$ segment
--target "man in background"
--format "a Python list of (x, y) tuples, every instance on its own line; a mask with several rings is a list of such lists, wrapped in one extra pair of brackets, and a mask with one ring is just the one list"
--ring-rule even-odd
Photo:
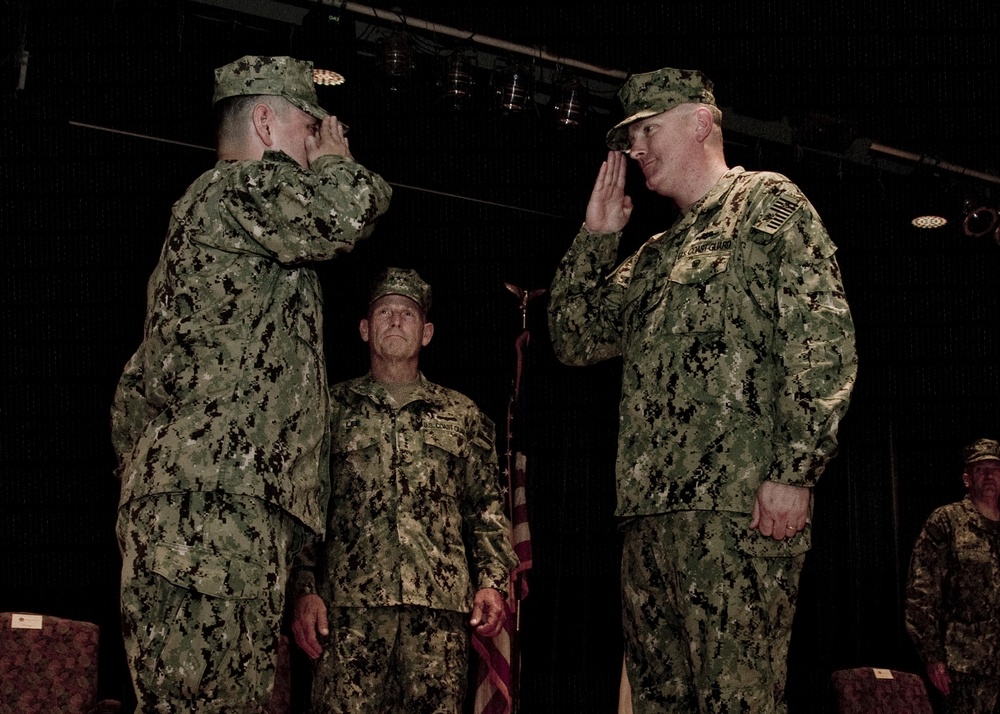
[(297, 642), (315, 664), (311, 714), (412, 712), (461, 713), (467, 681), (470, 626), (481, 636), (494, 637), (502, 630), (509, 573), (517, 562), (510, 541), (510, 525), (503, 512), (493, 422), (464, 395), (428, 381), (419, 370), (419, 355), (435, 333), (426, 316), (431, 306), (431, 288), (414, 270), (389, 268), (376, 280), (359, 331), (370, 352), (370, 373), (333, 387), (331, 494), (326, 540), (302, 551), (293, 575), (294, 611), (293, 632)]
[(995, 714), (1000, 692), (1000, 506), (1000, 443), (991, 439), (979, 439), (965, 448), (962, 478), (967, 492), (963, 500), (937, 508), (928, 518), (914, 546), (911, 558), (906, 594), (905, 620), (907, 630), (926, 668), (928, 679), (944, 697), (946, 711), (950, 714)]
[(350, 251), (387, 209), (392, 191), (383, 179), (354, 161), (341, 123), (318, 106), (310, 63), (287, 57), (247, 56), (215, 71), (218, 163), (195, 180), (174, 206), (161, 256), (149, 282), (144, 337), (121, 377), (112, 408), (112, 440), (118, 456), (121, 491), (117, 531), (123, 558), (121, 602), (125, 647), (141, 712), (263, 712), (270, 696), (290, 556), (305, 540), (323, 534), (328, 494), (329, 398), (324, 355), (322, 301), (318, 277), (309, 265)]
[[(810, 540), (812, 489), (836, 449), (839, 421), (847, 409), (857, 369), (853, 327), (832, 242), (813, 206), (792, 182), (782, 175), (728, 167), (712, 84), (700, 71), (666, 68), (630, 77), (619, 93), (626, 115), (606, 136), (611, 151), (598, 173), (581, 228), (558, 269), (550, 291), (549, 326), (557, 356), (568, 365), (586, 365), (617, 356), (624, 358), (617, 463), (617, 511), (624, 533), (622, 580), (626, 666), (635, 713), (738, 712), (760, 714), (785, 711), (786, 661), (801, 569)], [(625, 190), (626, 156), (638, 162), (649, 190), (672, 199), (681, 211), (674, 223), (615, 268), (619, 242), (634, 205)]]

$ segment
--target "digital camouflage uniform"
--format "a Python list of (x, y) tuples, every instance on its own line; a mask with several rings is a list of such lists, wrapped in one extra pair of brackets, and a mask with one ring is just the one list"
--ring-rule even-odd
[(906, 595), (905, 617), (907, 630), (923, 662), (945, 662), (952, 678), (952, 692), (946, 699), (948, 712), (956, 714), (994, 714), (1000, 688), (1000, 542), (1000, 524), (984, 517), (977, 510), (969, 497), (961, 501), (940, 507), (929, 516), (912, 552)]
[(728, 170), (706, 196), (682, 212), (669, 230), (653, 237), (615, 269), (620, 233), (592, 234), (583, 226), (560, 265), (550, 289), (549, 328), (558, 357), (569, 365), (585, 365), (621, 355), (624, 360), (617, 463), (617, 511), (625, 531), (622, 573), (627, 666), (636, 712), (782, 712), (785, 665), (800, 568), (810, 544), (809, 529), (780, 543), (748, 529), (756, 493), (763, 480), (813, 487), (835, 449), (838, 424), (847, 408), (856, 370), (853, 327), (831, 241), (813, 207), (794, 184), (780, 174), (747, 172), (739, 167)]
[(326, 541), (302, 552), (293, 576), (294, 594), (317, 592), (330, 609), (331, 639), (316, 669), (313, 688), (313, 712), (390, 712), (401, 693), (388, 687), (395, 680), (390, 671), (412, 687), (404, 696), (407, 712), (459, 712), (466, 684), (469, 614), (475, 590), (493, 587), (506, 594), (509, 572), (517, 562), (509, 541), (511, 527), (503, 512), (493, 423), (467, 397), (421, 378), (404, 402), (399, 403), (370, 374), (333, 387), (333, 438), (331, 460), (331, 495)]
[[(322, 296), (317, 275), (307, 264), (349, 252), (387, 208), (392, 191), (384, 180), (349, 158), (323, 155), (305, 170), (284, 153), (266, 152), (261, 161), (221, 161), (197, 179), (175, 205), (160, 259), (150, 279), (143, 341), (124, 369), (112, 406), (112, 439), (119, 459), (121, 487), (118, 535), (123, 554), (122, 611), (127, 652), (142, 711), (251, 711), (267, 702), (290, 555), (307, 532), (323, 534), (328, 493), (329, 401), (323, 350)], [(315, 91), (304, 77), (297, 91), (315, 99)], [(246, 74), (252, 57), (226, 67)], [(279, 94), (280, 84), (260, 87), (262, 94)], [(286, 70), (290, 58), (271, 58)], [(323, 113), (308, 101), (296, 103)]]

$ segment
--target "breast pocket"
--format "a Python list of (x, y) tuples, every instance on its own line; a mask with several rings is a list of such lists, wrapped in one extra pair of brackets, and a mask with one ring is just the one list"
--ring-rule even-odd
[(723, 330), (729, 291), (724, 277), (730, 265), (730, 255), (726, 253), (714, 255), (683, 256), (676, 261), (670, 272), (662, 304), (663, 312), (663, 330), (672, 334), (717, 333)]
[(366, 429), (357, 424), (346, 423), (341, 426), (335, 435), (331, 451), (331, 488), (334, 498), (341, 500), (354, 494), (353, 498), (360, 498), (364, 494), (380, 487), (378, 481), (386, 471), (384, 461), (392, 449), (384, 449), (381, 442), (388, 437), (384, 432)]
[(454, 430), (425, 424), (423, 432), (426, 455), (426, 468), (421, 470), (419, 486), (442, 497), (455, 498), (459, 496), (463, 473), (469, 457), (469, 442), (463, 433)]

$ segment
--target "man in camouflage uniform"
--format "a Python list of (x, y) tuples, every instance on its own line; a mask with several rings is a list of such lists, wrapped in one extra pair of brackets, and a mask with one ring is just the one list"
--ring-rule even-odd
[(274, 661), (291, 554), (306, 537), (323, 534), (328, 493), (329, 398), (324, 359), (320, 284), (309, 262), (332, 259), (371, 233), (375, 220), (388, 208), (391, 187), (353, 159), (341, 124), (317, 105), (311, 64), (286, 57), (245, 57), (215, 71), (215, 103), (218, 121), (216, 165), (197, 179), (175, 205), (161, 256), (148, 284), (148, 309), (142, 343), (124, 369), (112, 406), (112, 434), (122, 482), (117, 530), (123, 557), (121, 596), (124, 638), (140, 712), (260, 712), (268, 702), (273, 681)]
[(928, 679), (945, 698), (945, 710), (950, 714), (995, 714), (1000, 693), (1000, 507), (1000, 443), (991, 439), (980, 439), (965, 448), (963, 479), (967, 492), (962, 501), (940, 507), (930, 515), (913, 549), (907, 587), (905, 618), (907, 630), (926, 668)]
[(293, 632), (297, 642), (316, 663), (311, 713), (460, 714), (466, 686), (470, 626), (487, 638), (500, 633), (506, 614), (504, 600), (510, 571), (517, 562), (509, 541), (510, 527), (502, 507), (493, 424), (467, 397), (428, 381), (418, 370), (418, 352), (430, 342), (434, 327), (425, 317), (431, 305), (431, 289), (414, 270), (390, 268), (375, 282), (366, 318), (360, 321), (360, 335), (369, 347), (370, 373), (333, 387), (331, 494), (326, 542), (304, 550), (293, 574), (292, 590), (295, 601)]
[[(699, 71), (667, 69), (631, 76), (619, 93), (627, 117), (608, 133), (609, 153), (599, 172), (581, 228), (558, 269), (551, 288), (549, 328), (557, 354), (565, 364), (584, 365), (619, 356), (624, 358), (617, 466), (617, 511), (625, 533), (622, 569), (626, 666), (635, 712), (783, 712), (786, 659), (800, 571), (810, 540), (811, 490), (835, 449), (838, 424), (848, 405), (856, 371), (853, 326), (834, 255), (835, 248), (816, 213), (801, 191), (784, 176), (729, 168), (724, 160), (721, 121), (709, 81)], [(633, 207), (624, 191), (626, 154), (639, 163), (649, 189), (674, 200), (681, 212), (670, 229), (653, 237), (616, 269), (617, 246)]]

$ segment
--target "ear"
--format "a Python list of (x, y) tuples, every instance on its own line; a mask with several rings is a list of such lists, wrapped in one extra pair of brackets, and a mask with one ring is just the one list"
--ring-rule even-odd
[(703, 142), (711, 135), (714, 125), (714, 121), (711, 111), (703, 105), (699, 105), (694, 114), (696, 138), (699, 142)]
[(360, 320), (359, 329), (359, 333), (362, 339), (366, 344), (369, 340), (369, 323), (366, 317)]
[(268, 147), (273, 146), (275, 139), (273, 132), (275, 121), (275, 112), (268, 104), (261, 102), (254, 107), (252, 114), (252, 118), (255, 131), (258, 137), (263, 144)]
[(434, 332), (434, 327), (433, 323), (428, 322), (423, 325), (423, 334), (421, 342), (422, 346), (425, 347), (429, 344), (433, 336)]

